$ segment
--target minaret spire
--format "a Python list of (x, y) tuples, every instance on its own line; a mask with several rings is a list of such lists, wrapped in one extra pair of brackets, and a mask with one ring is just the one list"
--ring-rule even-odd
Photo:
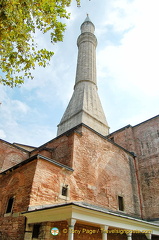
[(109, 135), (109, 129), (102, 107), (98, 94), (97, 90), (96, 69), (96, 52), (97, 40), (94, 34), (95, 28), (88, 15), (85, 20), (81, 26), (81, 33), (77, 40), (78, 52), (78, 56), (75, 82), (74, 91), (71, 99), (58, 127), (58, 131), (57, 136), (82, 123), (83, 123), (98, 132), (103, 135)]
[(77, 83), (81, 81), (90, 81), (95, 84), (96, 84), (96, 52), (97, 40), (94, 34), (95, 28), (94, 24), (93, 24), (89, 18), (88, 14), (85, 20), (81, 26), (81, 33), (77, 40), (78, 52), (78, 56), (77, 67), (76, 76), (75, 87)]

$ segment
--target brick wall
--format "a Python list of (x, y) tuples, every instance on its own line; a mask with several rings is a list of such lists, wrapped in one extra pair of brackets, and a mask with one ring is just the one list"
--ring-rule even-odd
[(131, 125), (127, 125), (127, 126), (109, 135), (108, 138), (119, 145), (131, 152), (135, 152), (136, 150), (136, 148), (134, 140), (134, 136), (133, 129)]
[(117, 196), (122, 196), (124, 200), (125, 212), (131, 214), (138, 216), (140, 215), (139, 204), (138, 190), (136, 178), (136, 174), (134, 165), (134, 161), (133, 157), (111, 143), (96, 134), (88, 129), (83, 127), (82, 132), (82, 136), (78, 135), (75, 136), (74, 147), (74, 163), (73, 167), (75, 171), (74, 174), (74, 182), (72, 194), (72, 198), (76, 198), (78, 194), (84, 202), (86, 200), (93, 203), (97, 205), (101, 205), (113, 210), (118, 210)]
[[(70, 153), (69, 158), (73, 157), (73, 166), (74, 172), (71, 172), (58, 167), (51, 163), (41, 159), (38, 162), (33, 184), (30, 203), (32, 205), (38, 205), (58, 203), (67, 201), (59, 197), (60, 191), (60, 184), (67, 184), (69, 187), (69, 201), (82, 201), (101, 206), (114, 210), (118, 210), (118, 196), (122, 196), (124, 200), (124, 204), (125, 212), (136, 216), (140, 216), (139, 200), (137, 183), (133, 157), (114, 145), (83, 126), (82, 131), (82, 135), (75, 133), (67, 137), (68, 141), (67, 146), (69, 146), (69, 142), (71, 142), (71, 146), (67, 148), (72, 150), (72, 156)], [(59, 148), (61, 153), (62, 146)], [(56, 153), (58, 157), (58, 152), (56, 149)]]
[(67, 183), (69, 182), (65, 181), (67, 174), (68, 176), (73, 173), (72, 172), (66, 171), (50, 162), (48, 162), (45, 160), (39, 159), (38, 161), (36, 170), (32, 187), (32, 190), (30, 198), (30, 205), (34, 206), (35, 205), (52, 204), (60, 202), (65, 202), (65, 200), (59, 198), (60, 192), (60, 183)]
[(8, 217), (4, 218), (0, 217), (0, 239), (3, 240), (20, 240), (24, 239), (25, 223), (25, 218), (23, 217)]
[(138, 162), (140, 177), (141, 187), (143, 199), (143, 203), (144, 217), (147, 218), (159, 218), (159, 163), (159, 116), (134, 127), (134, 134), (135, 138), (136, 150), (138, 158)]
[(0, 214), (2, 215), (5, 213), (7, 205), (8, 199), (13, 196), (15, 197), (14, 203), (13, 206), (13, 213), (21, 212), (22, 211), (26, 211), (29, 204), (30, 198), (30, 194), (32, 186), (32, 183), (36, 166), (36, 160), (34, 160), (34, 161), (27, 164), (16, 169), (12, 172), (8, 172), (4, 175), (0, 175), (0, 193), (1, 191), (0, 198), (1, 205)]
[(29, 153), (26, 151), (21, 150), (13, 145), (13, 144), (8, 143), (2, 140), (0, 140), (0, 172), (4, 171), (9, 168), (21, 162), (29, 157)]
[[(27, 164), (16, 169), (12, 172), (7, 172), (6, 175), (0, 175), (0, 232), (2, 236), (6, 236), (6, 239), (13, 240), (22, 240), (24, 236), (25, 221), (24, 217), (20, 216), (21, 211), (27, 211), (28, 205), (29, 207), (30, 198), (30, 194), (32, 186), (32, 183), (36, 166), (36, 162), (34, 159), (34, 161)], [(12, 212), (7, 214), (6, 213), (7, 204), (10, 197), (14, 197)]]
[(35, 155), (38, 153), (39, 153), (44, 156), (51, 158), (59, 162), (68, 166), (72, 166), (72, 159), (73, 143), (73, 139), (72, 135), (70, 136), (63, 135), (63, 136), (54, 139), (44, 145), (39, 148), (38, 148), (34, 151), (31, 152), (31, 156)]
[[(66, 170), (52, 163), (42, 159), (35, 160), (20, 167), (11, 172), (7, 172), (6, 175), (0, 175), (0, 186), (0, 213), (1, 219), (0, 232), (7, 234), (12, 232), (13, 240), (18, 239), (13, 230), (15, 225), (19, 229), (23, 220), (19, 220), (18, 212), (26, 211), (29, 206), (60, 203), (61, 202), (65, 202), (66, 200), (59, 197), (61, 184), (67, 184), (69, 187), (69, 197), (68, 201), (82, 201), (96, 205), (99, 205), (112, 210), (118, 210), (118, 206), (117, 195), (124, 197), (124, 204), (125, 212), (134, 216), (140, 216), (140, 212), (138, 190), (134, 161), (132, 156), (110, 142), (95, 133), (86, 127), (80, 127), (76, 132), (66, 136), (63, 136), (49, 142), (44, 147), (54, 149), (54, 152), (49, 152), (55, 160), (73, 167), (74, 172)], [(13, 207), (13, 213), (12, 218), (8, 216), (3, 217), (5, 213), (7, 202), (10, 196), (15, 196), (15, 201)], [(124, 239), (124, 234), (122, 239), (119, 236), (113, 235), (113, 240)], [(40, 153), (48, 153), (47, 150), (40, 149)], [(98, 235), (94, 238), (98, 240)], [(78, 235), (75, 239), (79, 240)], [(145, 239), (144, 237), (140, 238), (136, 239)], [(39, 153), (34, 151), (34, 154)], [(108, 235), (108, 240), (111, 239)], [(61, 235), (61, 240), (63, 240)]]
[(134, 127), (128, 126), (110, 135), (111, 140), (113, 136), (115, 142), (128, 150), (136, 153), (137, 157), (136, 159), (138, 167), (138, 171), (140, 183), (140, 187), (142, 195), (142, 202), (143, 218), (149, 218), (153, 219), (155, 218), (159, 218), (159, 164), (158, 166), (159, 158), (159, 115), (153, 118), (135, 126)]

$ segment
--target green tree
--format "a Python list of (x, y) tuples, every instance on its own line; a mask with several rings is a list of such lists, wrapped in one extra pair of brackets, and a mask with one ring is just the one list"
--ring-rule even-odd
[[(71, 5), (71, 0), (0, 0), (0, 67), (2, 72), (2, 76), (0, 78), (0, 83), (12, 87), (23, 84), (25, 76), (32, 79), (31, 69), (35, 69), (36, 64), (45, 67), (54, 53), (45, 49), (39, 49), (34, 39), (34, 35), (35, 31), (39, 30), (44, 34), (48, 32), (50, 33), (51, 42), (55, 43), (63, 40), (63, 33), (67, 25), (61, 22), (61, 19), (69, 19), (69, 14), (66, 8)], [(80, 0), (76, 0), (78, 7), (80, 4)]]

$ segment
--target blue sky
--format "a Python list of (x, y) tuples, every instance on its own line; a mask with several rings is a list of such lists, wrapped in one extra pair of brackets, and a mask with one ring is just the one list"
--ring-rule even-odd
[(80, 34), (80, 26), (88, 13), (96, 28), (95, 34), (98, 40), (97, 53), (97, 70), (98, 90), (99, 94), (111, 132), (123, 127), (128, 124), (135, 125), (154, 116), (159, 114), (159, 56), (159, 27), (158, 0), (99, 0), (81, 0), (81, 7), (77, 8), (74, 0), (72, 6), (68, 10), (71, 14), (71, 19), (67, 21), (67, 29), (65, 33), (63, 42), (52, 45), (49, 41), (48, 36), (36, 34), (38, 44), (42, 47), (46, 47), (56, 52), (47, 68), (37, 68), (34, 73), (34, 80), (28, 80), (19, 88), (11, 89), (0, 85), (0, 125), (0, 138), (12, 143), (16, 142), (34, 146), (38, 146), (50, 140), (56, 136), (57, 126), (66, 108), (73, 91), (76, 71), (77, 55), (78, 51), (76, 43), (78, 35)]

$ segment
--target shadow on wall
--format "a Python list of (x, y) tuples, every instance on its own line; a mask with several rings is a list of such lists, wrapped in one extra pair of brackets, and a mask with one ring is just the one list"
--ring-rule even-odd
[(9, 240), (10, 239), (7, 233), (4, 233), (0, 232), (0, 240)]

